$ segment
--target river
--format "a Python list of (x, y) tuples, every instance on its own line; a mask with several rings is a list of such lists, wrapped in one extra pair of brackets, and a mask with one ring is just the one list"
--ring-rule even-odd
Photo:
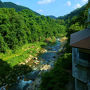
[[(9, 90), (32, 90), (34, 89), (30, 89), (33, 83), (38, 77), (42, 71), (45, 71), (40, 69), (41, 68), (36, 68), (36, 69), (29, 73), (25, 76), (22, 76), (20, 79), (18, 76), (18, 82), (13, 85), (13, 86), (8, 89)], [(53, 67), (54, 65), (55, 60), (58, 58), (58, 54), (57, 53), (60, 49), (60, 41), (61, 40), (57, 39), (55, 44), (52, 46), (47, 46), (46, 48), (47, 52), (45, 53), (44, 53), (38, 57), (40, 60), (41, 61), (39, 67), (47, 65), (45, 66), (48, 66)], [(6, 90), (4, 87), (2, 90)], [(47, 68), (46, 72), (48, 70)], [(39, 78), (41, 79), (40, 76)]]

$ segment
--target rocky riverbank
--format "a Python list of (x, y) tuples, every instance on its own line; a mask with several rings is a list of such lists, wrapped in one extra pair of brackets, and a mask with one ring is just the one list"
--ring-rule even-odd
[[(47, 52), (46, 52), (39, 57), (44, 60), (42, 64), (40, 66), (39, 71), (37, 70), (35, 70), (33, 74), (35, 74), (30, 76), (29, 74), (29, 76), (30, 78), (28, 79), (32, 79), (31, 76), (35, 76), (34, 75), (36, 76), (33, 78), (33, 82), (25, 89), (28, 90), (38, 90), (40, 88), (41, 78), (42, 73), (46, 72), (52, 69), (54, 65), (55, 61), (58, 57), (57, 52), (59, 51), (60, 47), (60, 43), (58, 40), (55, 45), (51, 47), (49, 45), (47, 48)], [(37, 73), (39, 74), (36, 74)]]
[(57, 43), (52, 46), (49, 46), (44, 49), (43, 49), (37, 53), (42, 53), (44, 54), (40, 54), (38, 57), (34, 57), (31, 55), (25, 60), (26, 61), (19, 64), (22, 65), (26, 65), (26, 64), (33, 68), (33, 71), (24, 76), (24, 74), (21, 78), (20, 76), (19, 79), (17, 83), (8, 89), (9, 90), (35, 90), (39, 89), (39, 88), (41, 81), (41, 77), (42, 73), (43, 73), (51, 69), (52, 68), (53, 68), (55, 60), (58, 58), (57, 52), (60, 50), (60, 41), (58, 40), (55, 42)]

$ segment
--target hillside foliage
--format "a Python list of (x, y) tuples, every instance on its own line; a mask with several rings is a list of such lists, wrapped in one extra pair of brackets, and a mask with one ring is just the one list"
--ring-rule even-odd
[(73, 86), (74, 83), (71, 78), (71, 81), (70, 81), (70, 77), (72, 78), (72, 75), (71, 77), (70, 74), (71, 73), (66, 71), (71, 71), (72, 69), (72, 53), (71, 55), (72, 51), (72, 47), (70, 45), (70, 35), (73, 33), (77, 32), (81, 30), (85, 30), (83, 29), (87, 28), (87, 21), (88, 11), (88, 7), (90, 7), (90, 3), (88, 4), (84, 7), (84, 10), (83, 7), (78, 12), (75, 11), (73, 12), (76, 12), (75, 14), (74, 16), (71, 12), (71, 14), (64, 17), (63, 16), (63, 20), (62, 18), (57, 20), (57, 22), (61, 23), (67, 27), (67, 31), (66, 29), (68, 39), (66, 44), (65, 47), (65, 51), (64, 51), (65, 53), (61, 56), (60, 57), (56, 62), (53, 69), (49, 72), (44, 73), (42, 76), (41, 90), (67, 90), (66, 84), (67, 86), (68, 84), (68, 82), (73, 82), (71, 83), (73, 84), (69, 87)]
[(29, 10), (25, 10), (18, 12), (15, 11), (15, 9), (9, 8), (0, 8), (0, 44), (1, 42), (0, 47), (0, 52), (5, 52), (7, 48), (8, 49), (13, 49), (11, 50), (18, 48), (16, 47), (21, 46), (27, 43), (30, 43), (38, 41), (44, 41), (46, 38), (56, 36), (56, 37), (60, 36), (61, 33), (63, 35), (65, 33), (66, 27), (64, 25), (60, 25), (54, 20), (48, 17), (43, 16), (39, 16), (34, 13), (33, 11)]

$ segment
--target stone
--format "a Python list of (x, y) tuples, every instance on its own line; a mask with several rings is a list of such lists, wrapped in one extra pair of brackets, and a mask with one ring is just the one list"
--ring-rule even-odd
[(52, 68), (50, 67), (52, 66), (45, 64), (47, 65), (43, 65), (40, 69), (42, 72), (42, 70), (46, 70), (46, 71)]

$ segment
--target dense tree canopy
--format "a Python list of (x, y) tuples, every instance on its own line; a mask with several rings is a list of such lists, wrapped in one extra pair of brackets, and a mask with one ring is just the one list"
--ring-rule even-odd
[[(66, 45), (67, 49), (66, 48), (66, 52), (71, 52), (72, 51), (70, 45), (70, 35), (75, 32), (82, 30), (85, 30), (83, 29), (87, 28), (88, 23), (87, 25), (87, 20), (88, 16), (87, 18), (88, 14), (88, 7), (90, 7), (90, 3), (88, 4), (84, 5), (86, 6), (81, 7), (79, 12), (78, 15), (72, 15), (72, 17), (67, 17), (66, 21), (65, 19), (65, 24), (67, 27), (67, 31), (66, 29), (68, 40), (68, 41)], [(77, 13), (77, 12), (76, 11), (76, 13)]]
[[(40, 16), (36, 15), (33, 11), (29, 10), (25, 10), (18, 12), (15, 11), (15, 9), (5, 8), (1, 8), (0, 11), (0, 36), (1, 40), (0, 42), (3, 44), (0, 44), (1, 50), (0, 48), (0, 52), (5, 52), (6, 47), (7, 48), (12, 49), (18, 48), (16, 47), (21, 46), (27, 43), (29, 43), (37, 41), (42, 41), (49, 37), (57, 36), (55, 37), (57, 37), (66, 33), (65, 32), (66, 29), (64, 25), (60, 25), (57, 21), (48, 17), (42, 16)], [(4, 44), (4, 48), (3, 46)]]

